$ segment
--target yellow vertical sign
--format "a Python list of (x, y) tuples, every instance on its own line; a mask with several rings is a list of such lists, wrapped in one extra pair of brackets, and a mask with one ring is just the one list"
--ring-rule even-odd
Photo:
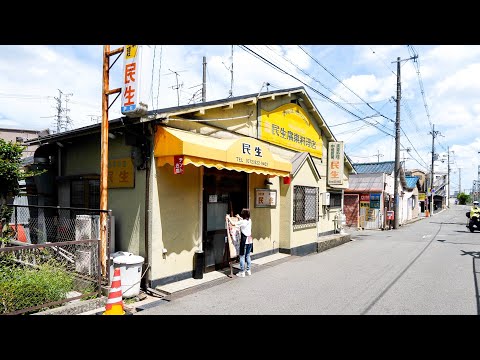
[(129, 157), (125, 157), (127, 158), (110, 159), (108, 163), (108, 188), (133, 188), (135, 184), (134, 182), (135, 172), (132, 159)]

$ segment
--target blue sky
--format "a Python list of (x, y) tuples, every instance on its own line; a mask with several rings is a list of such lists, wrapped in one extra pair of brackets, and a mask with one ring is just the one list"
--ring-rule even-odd
[[(163, 108), (201, 101), (202, 57), (207, 56), (207, 101), (228, 98), (231, 88), (234, 96), (258, 93), (265, 82), (270, 83), (269, 90), (304, 86), (336, 138), (345, 142), (345, 152), (355, 162), (393, 161), (395, 157), (395, 131), (397, 79), (396, 58), (407, 59), (418, 53), (418, 60), (401, 61), (401, 160), (405, 157), (407, 169), (417, 168), (430, 171), (433, 126), (438, 133), (435, 139), (435, 152), (439, 158), (435, 163), (435, 173), (447, 172), (446, 154), (450, 149), (451, 190), (458, 190), (461, 178), (461, 190), (471, 189), (480, 163), (480, 139), (475, 125), (480, 125), (480, 102), (478, 98), (480, 87), (480, 46), (472, 45), (287, 45), (234, 45), (232, 58), (232, 45), (150, 45), (150, 51), (154, 54), (151, 93), (148, 100), (149, 109)], [(55, 97), (59, 97), (59, 89), (64, 94), (72, 94), (67, 102), (73, 129), (98, 122), (101, 114), (102, 69), (103, 45), (1, 45), (0, 78), (2, 85), (0, 92), (0, 128), (30, 129), (39, 130), (49, 128), (55, 131), (54, 118), (57, 112)], [(110, 88), (121, 87), (121, 58), (111, 69)], [(121, 117), (119, 99), (110, 108), (110, 119)], [(181, 86), (177, 96), (175, 71), (178, 73), (178, 81)], [(233, 64), (233, 88), (231, 82), (232, 60)], [(274, 68), (271, 63), (283, 70), (286, 74)], [(123, 45), (111, 45), (112, 50)]]

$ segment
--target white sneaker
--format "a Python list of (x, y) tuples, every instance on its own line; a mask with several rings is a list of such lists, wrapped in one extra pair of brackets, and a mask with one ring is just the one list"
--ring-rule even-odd
[(251, 270), (247, 270), (246, 273), (246, 275), (250, 276), (251, 274)]
[(245, 277), (245, 272), (240, 272), (236, 273), (236, 276), (241, 277)]

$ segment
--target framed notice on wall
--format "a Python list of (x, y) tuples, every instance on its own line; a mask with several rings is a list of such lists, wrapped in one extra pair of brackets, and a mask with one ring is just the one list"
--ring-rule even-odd
[(255, 188), (255, 207), (264, 208), (275, 208), (277, 204), (277, 190)]

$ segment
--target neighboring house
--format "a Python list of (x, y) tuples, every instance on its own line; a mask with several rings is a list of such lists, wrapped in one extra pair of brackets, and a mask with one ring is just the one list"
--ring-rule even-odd
[[(40, 131), (36, 130), (26, 130), (16, 129), (0, 128), (0, 138), (8, 142), (18, 143), (20, 145), (24, 145), (23, 143), (37, 138), (39, 136), (48, 134), (50, 132), (48, 130), (44, 130)], [(33, 156), (35, 151), (38, 147), (38, 145), (27, 145), (25, 149), (22, 154), (22, 158), (21, 165), (25, 167), (32, 163), (33, 163)], [(21, 194), (13, 199), (13, 204), (18, 205), (25, 205), (27, 202), (25, 195), (26, 195), (26, 181), (22, 179), (19, 183)]]
[(416, 169), (412, 169), (410, 170), (406, 170), (405, 172), (406, 176), (416, 176), (420, 179), (418, 184), (419, 188), (419, 194), (418, 198), (420, 210), (420, 213), (424, 213), (427, 194), (427, 186), (428, 176), (426, 172), (422, 170)]
[[(394, 211), (394, 205), (393, 201), (394, 193), (394, 177), (395, 161), (384, 161), (386, 162), (359, 163), (353, 164), (357, 174), (351, 174), (349, 178), (349, 188), (345, 190), (345, 212), (347, 225), (351, 227), (357, 227), (365, 229), (384, 229), (390, 226), (387, 217), (387, 211)], [(414, 215), (419, 216), (412, 209), (413, 203), (418, 204), (418, 190), (415, 184), (413, 188), (409, 186), (402, 167), (400, 167), (399, 176), (399, 187), (398, 191), (399, 199), (399, 214), (397, 214), (400, 225), (411, 219)]]
[[(197, 253), (204, 253), (203, 272), (223, 269), (229, 264), (226, 242), (225, 216), (239, 214), (243, 208), (250, 208), (253, 222), (254, 259), (279, 252), (300, 255), (316, 252), (318, 239), (335, 232), (342, 207), (343, 192), (348, 186), (349, 174), (355, 170), (343, 151), (343, 144), (336, 141), (320, 113), (303, 87), (299, 87), (150, 111), (142, 118), (123, 117), (109, 121), (108, 206), (115, 218), (115, 249), (140, 255), (145, 258), (147, 285), (153, 287), (192, 277)], [(60, 206), (99, 208), (99, 189), (101, 149), (100, 143), (101, 124), (46, 136), (29, 143), (38, 146), (34, 159), (50, 159), (47, 163), (38, 164), (49, 170), (49, 175), (37, 181), (38, 198), (48, 199)], [(341, 159), (336, 162), (330, 158), (334, 155)]]
[(368, 229), (382, 229), (386, 227), (386, 211), (393, 208), (390, 202), (393, 195), (394, 181), (393, 174), (395, 162), (385, 162), (353, 164), (357, 174), (351, 174), (349, 178), (349, 188), (345, 190), (345, 211), (347, 226)]
[[(38, 131), (36, 130), (26, 130), (14, 129), (0, 128), (0, 138), (8, 142), (18, 143), (23, 146), (23, 142), (35, 139), (40, 135), (45, 135), (50, 132), (47, 130)], [(29, 157), (33, 158), (34, 153), (38, 146), (36, 145), (28, 145), (23, 153), (23, 158), (29, 158)]]
[(419, 183), (419, 177), (415, 176), (405, 176), (406, 186), (400, 194), (403, 198), (402, 203), (401, 201), (402, 206), (400, 210), (401, 214), (400, 215), (401, 222), (402, 224), (413, 219), (418, 218), (420, 212), (419, 197), (420, 184)]
[(435, 209), (441, 209), (447, 207), (447, 201), (448, 193), (447, 195), (448, 187), (448, 181), (447, 174), (437, 173), (439, 174), (435, 174), (434, 185), (434, 205)]

